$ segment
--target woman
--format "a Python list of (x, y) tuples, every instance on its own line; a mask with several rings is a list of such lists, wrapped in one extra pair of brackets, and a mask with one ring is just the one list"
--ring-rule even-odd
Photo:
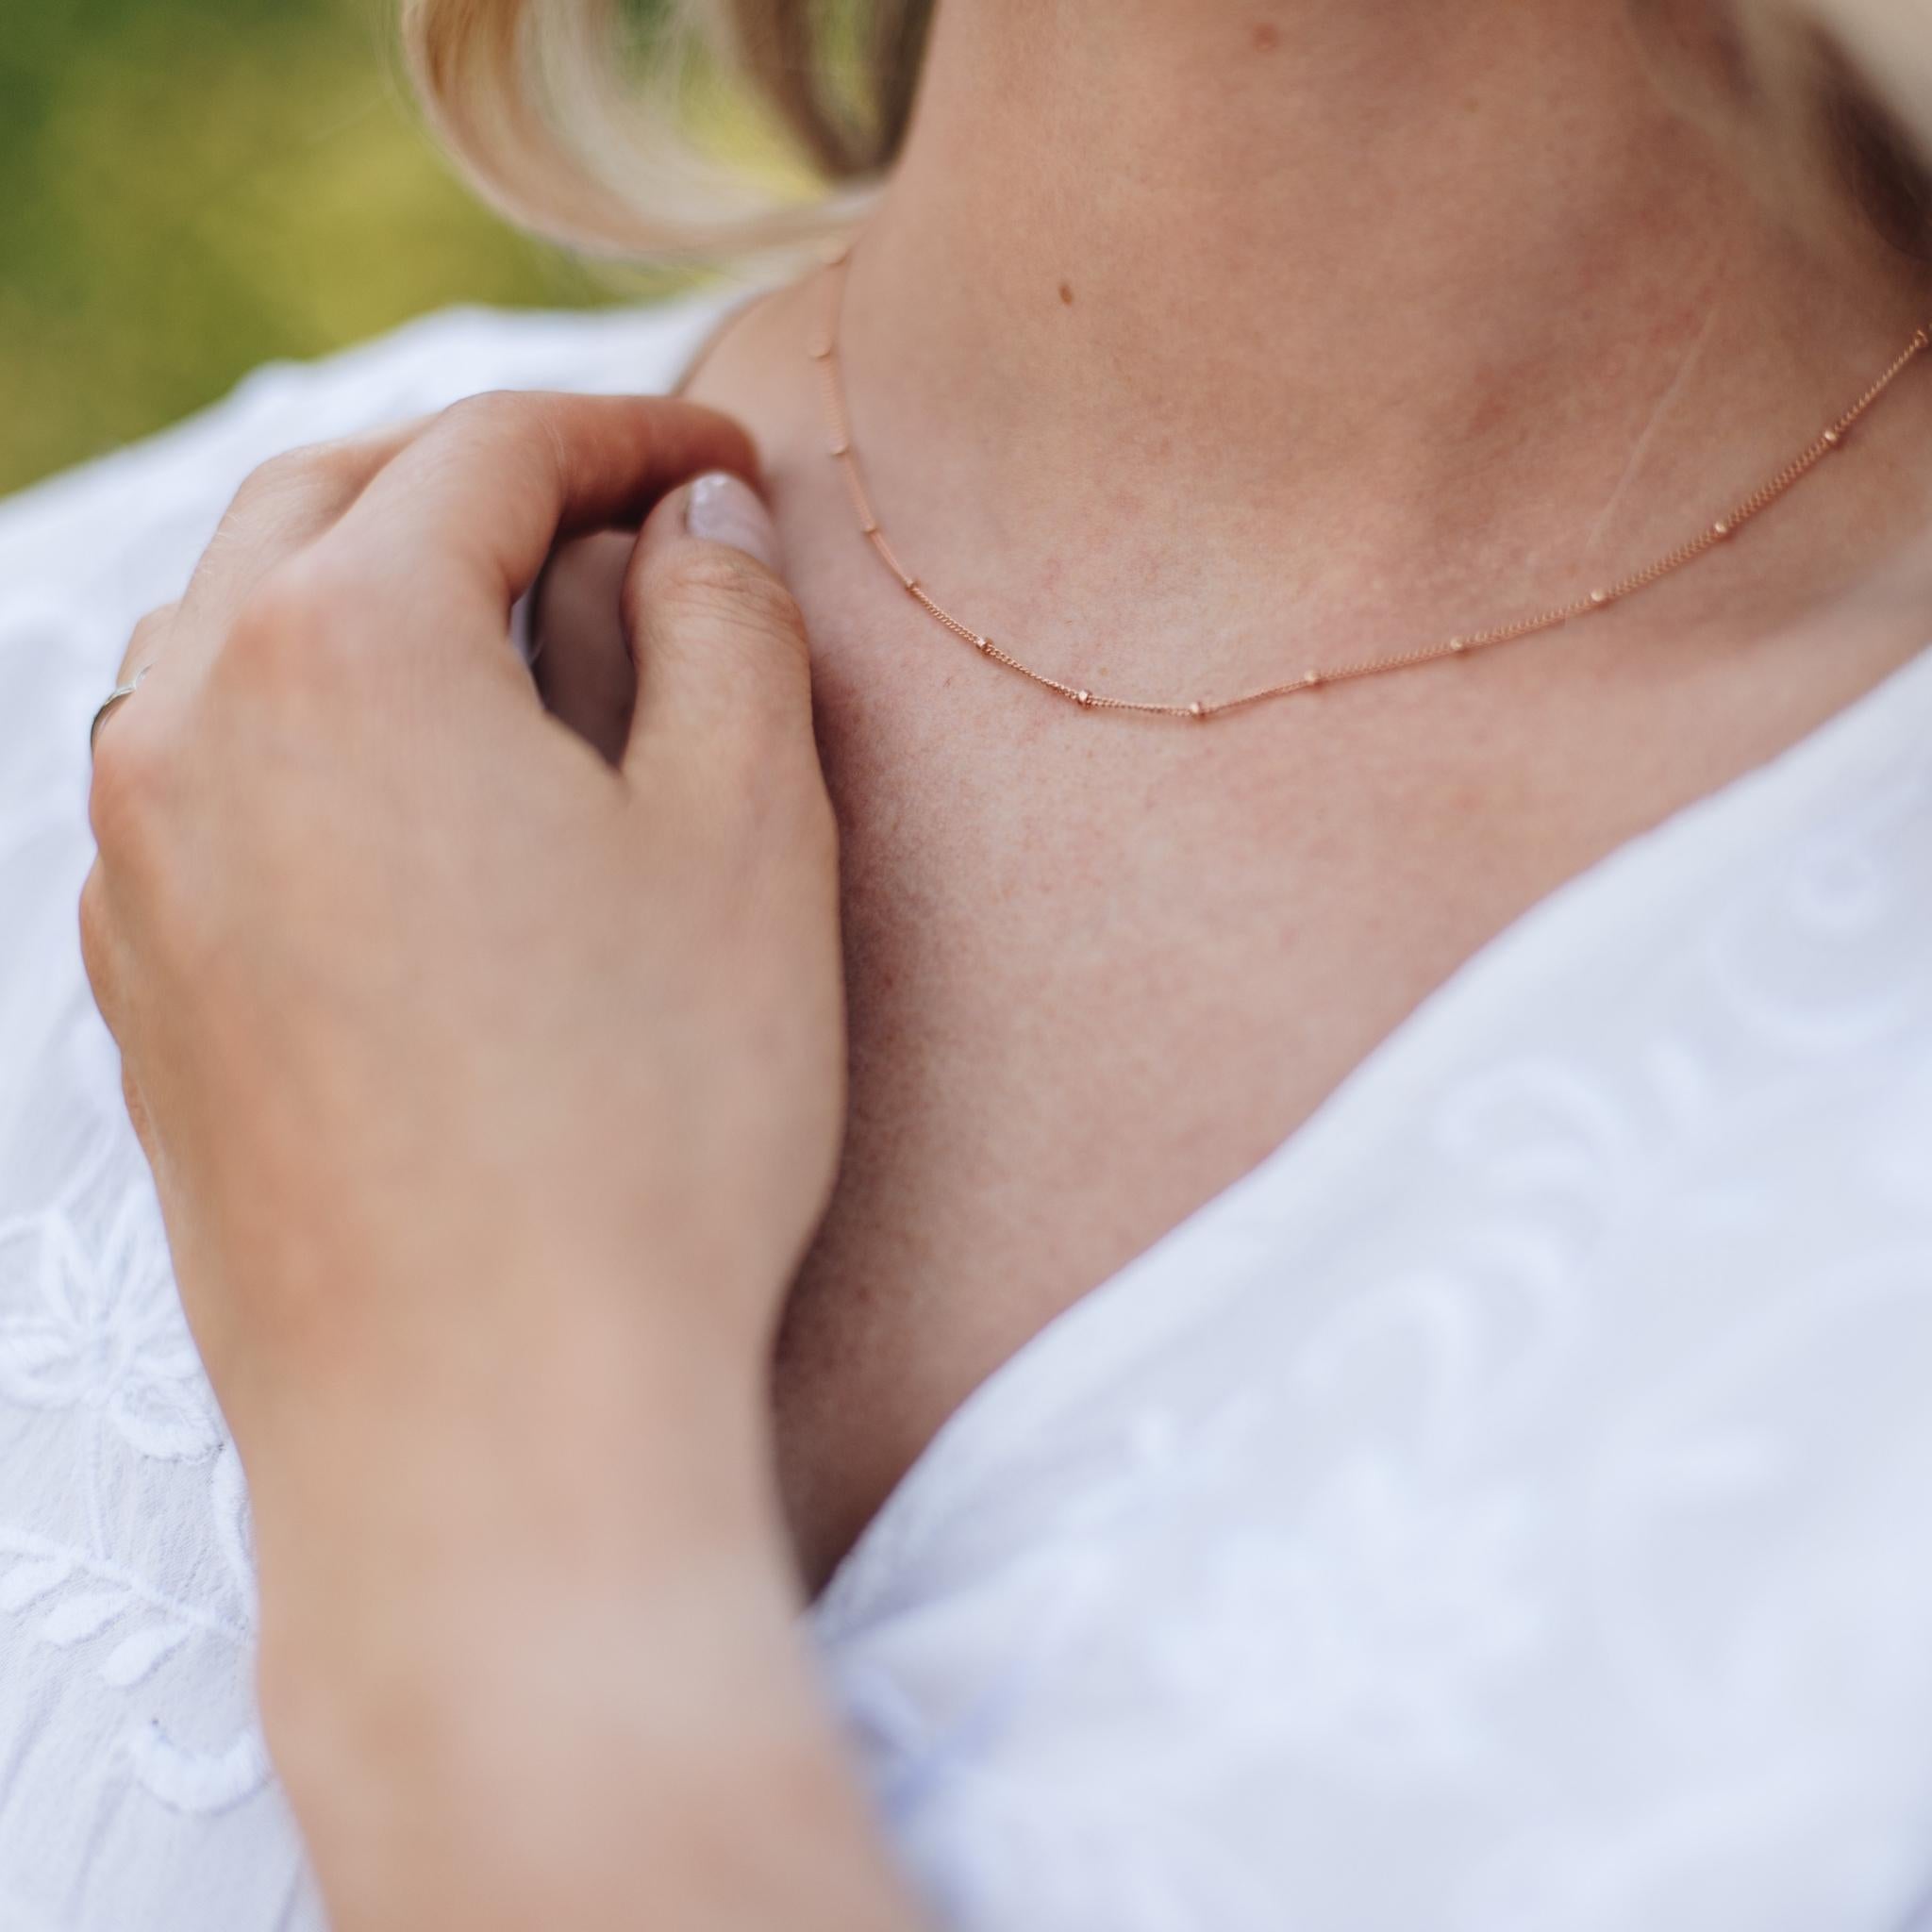
[[(848, 258), (653, 316), (437, 319), (313, 370), (267, 374), (206, 418), (6, 510), (0, 956), (0, 1890), (8, 1927), (486, 1926), (1899, 1928), (1932, 1888), (1932, 1568), (1922, 1544), (1932, 1484), (1932, 678), (1923, 183), (1876, 80), (1913, 100), (1909, 22), (1594, 0), (950, 3), (884, 13), (869, 92), (891, 174)], [(621, 173), (597, 185), (542, 147), (533, 93), (570, 134), (610, 127), (615, 57), (567, 0), (418, 0), (411, 39), (435, 112), (499, 201), (606, 245), (689, 246)], [(806, 9), (740, 6), (758, 66), (835, 174), (874, 158), (811, 92)], [(92, 1015), (69, 931), (80, 878), (86, 966), (122, 1059)], [(508, 639), (532, 606), (539, 703)]]

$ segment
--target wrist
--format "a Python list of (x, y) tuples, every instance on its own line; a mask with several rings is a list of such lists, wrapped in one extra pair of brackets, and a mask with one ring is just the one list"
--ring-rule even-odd
[(429, 1699), (462, 1690), (554, 1627), (614, 1617), (674, 1620), (681, 1600), (708, 1587), (741, 1589), (756, 1578), (793, 1614), (796, 1604), (772, 1482), (763, 1377), (697, 1350), (641, 1345), (582, 1325), (516, 1352), (515, 1363), (424, 1362), (388, 1388), (366, 1373), (337, 1400), (320, 1392), (246, 1445), (261, 1582), (261, 1690), (274, 1747), (362, 1725), (364, 1711), (391, 1707), (419, 1682)]
[[(769, 1562), (718, 1560), (673, 1565), (648, 1587), (609, 1593), (494, 1575), (418, 1643), (297, 1679), (300, 1694), (263, 1707), (277, 1762), (340, 1932), (571, 1924), (584, 1931), (637, 1921), (638, 1883), (662, 1869), (674, 1849), (756, 1829), (741, 1809), (746, 1790), (797, 1785), (797, 1768), (821, 1751), (827, 1731), (794, 1652), (793, 1607)], [(602, 1915), (619, 1898), (624, 1914)]]
[(761, 1763), (780, 1761), (811, 1728), (794, 1653), (798, 1598), (760, 1478), (728, 1477), (712, 1458), (698, 1481), (619, 1483), (534, 1535), (527, 1521), (426, 1536), (399, 1557), (371, 1537), (358, 1576), (305, 1604), (265, 1588), (260, 1690), (265, 1734), (341, 1932), (441, 1926), (603, 1925), (593, 1905), (614, 1863), (631, 1864), (644, 1832), (685, 1838), (733, 1814), (742, 1781)]

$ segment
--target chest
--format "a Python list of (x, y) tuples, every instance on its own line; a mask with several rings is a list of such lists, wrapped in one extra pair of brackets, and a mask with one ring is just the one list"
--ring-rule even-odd
[(1274, 714), (1190, 728), (1111, 724), (1014, 688), (973, 658), (874, 679), (867, 645), (826, 650), (819, 706), (823, 749), (841, 824), (852, 1081), (849, 1128), (838, 1191), (791, 1301), (775, 1371), (780, 1457), (788, 1507), (808, 1574), (823, 1579), (948, 1413), (1040, 1328), (1270, 1153), (1456, 968), (1546, 892), (1721, 776), (1742, 745), (1658, 746), (1653, 714), (1607, 717), (1602, 706), (1520, 705), (1507, 733), (1497, 705), (1422, 677), (1285, 703)]

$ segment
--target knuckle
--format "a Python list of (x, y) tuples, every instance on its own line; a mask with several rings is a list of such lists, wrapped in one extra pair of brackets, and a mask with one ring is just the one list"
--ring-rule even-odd
[(803, 646), (803, 618), (791, 593), (778, 577), (743, 554), (720, 544), (694, 543), (682, 545), (662, 559), (648, 583), (638, 588), (643, 598), (672, 620), (705, 621), (721, 629), (736, 630), (766, 645)]
[(521, 473), (521, 465), (530, 465), (527, 475), (534, 483), (547, 475), (568, 475), (570, 463), (553, 401), (541, 392), (505, 389), (481, 391), (447, 406), (438, 425), (444, 441), (487, 451), (489, 462), (512, 473)]
[(366, 463), (358, 439), (341, 439), (306, 445), (288, 453), (291, 467), (291, 488), (309, 494), (332, 508), (342, 507), (357, 492), (364, 477)]
[(289, 449), (270, 458), (249, 472), (234, 493), (205, 553), (196, 577), (220, 574), (238, 558), (247, 558), (256, 548), (286, 542), (292, 536), (324, 528), (348, 507), (359, 491), (360, 475), (347, 443), (315, 443)]
[(344, 459), (341, 452), (327, 444), (313, 443), (296, 446), (270, 457), (248, 473), (237, 491), (230, 508), (230, 521), (264, 506), (284, 503), (291, 498), (333, 491), (341, 480)]
[(247, 591), (237, 607), (224, 641), (223, 658), (233, 667), (270, 675), (312, 662), (324, 655), (344, 627), (339, 620), (351, 593), (336, 567), (310, 553), (276, 564)]
[(170, 764), (159, 734), (135, 714), (133, 706), (124, 706), (119, 713), (104, 724), (95, 747), (89, 794), (89, 818), (97, 847), (104, 857), (117, 860), (133, 849), (138, 835), (151, 828), (166, 798)]
[(497, 387), (475, 391), (454, 401), (444, 410), (444, 418), (454, 420), (500, 420), (504, 413), (520, 407), (524, 399), (522, 392), (508, 387)]
[(258, 464), (245, 475), (232, 495), (225, 522), (231, 524), (244, 516), (263, 501), (287, 487), (290, 480), (288, 455), (284, 453)]
[(442, 412), (441, 423), (452, 430), (475, 431), (490, 435), (512, 433), (528, 423), (534, 412), (534, 400), (528, 393), (505, 388), (478, 391), (449, 405)]
[(684, 603), (729, 605), (745, 592), (745, 581), (755, 570), (749, 559), (722, 544), (681, 541), (660, 556), (649, 576), (648, 590), (656, 599)]
[(322, 458), (316, 444), (301, 444), (280, 452), (264, 460), (253, 474), (252, 481), (258, 489), (297, 488), (308, 482), (322, 466)]

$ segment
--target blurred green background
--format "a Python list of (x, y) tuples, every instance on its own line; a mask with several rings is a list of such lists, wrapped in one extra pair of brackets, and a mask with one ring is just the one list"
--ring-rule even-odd
[(394, 47), (389, 0), (0, 0), (0, 492), (169, 423), (215, 397), (246, 370), (274, 356), (313, 356), (452, 300), (554, 307), (637, 297), (639, 276), (620, 282), (510, 229), (469, 197), (416, 119)]

